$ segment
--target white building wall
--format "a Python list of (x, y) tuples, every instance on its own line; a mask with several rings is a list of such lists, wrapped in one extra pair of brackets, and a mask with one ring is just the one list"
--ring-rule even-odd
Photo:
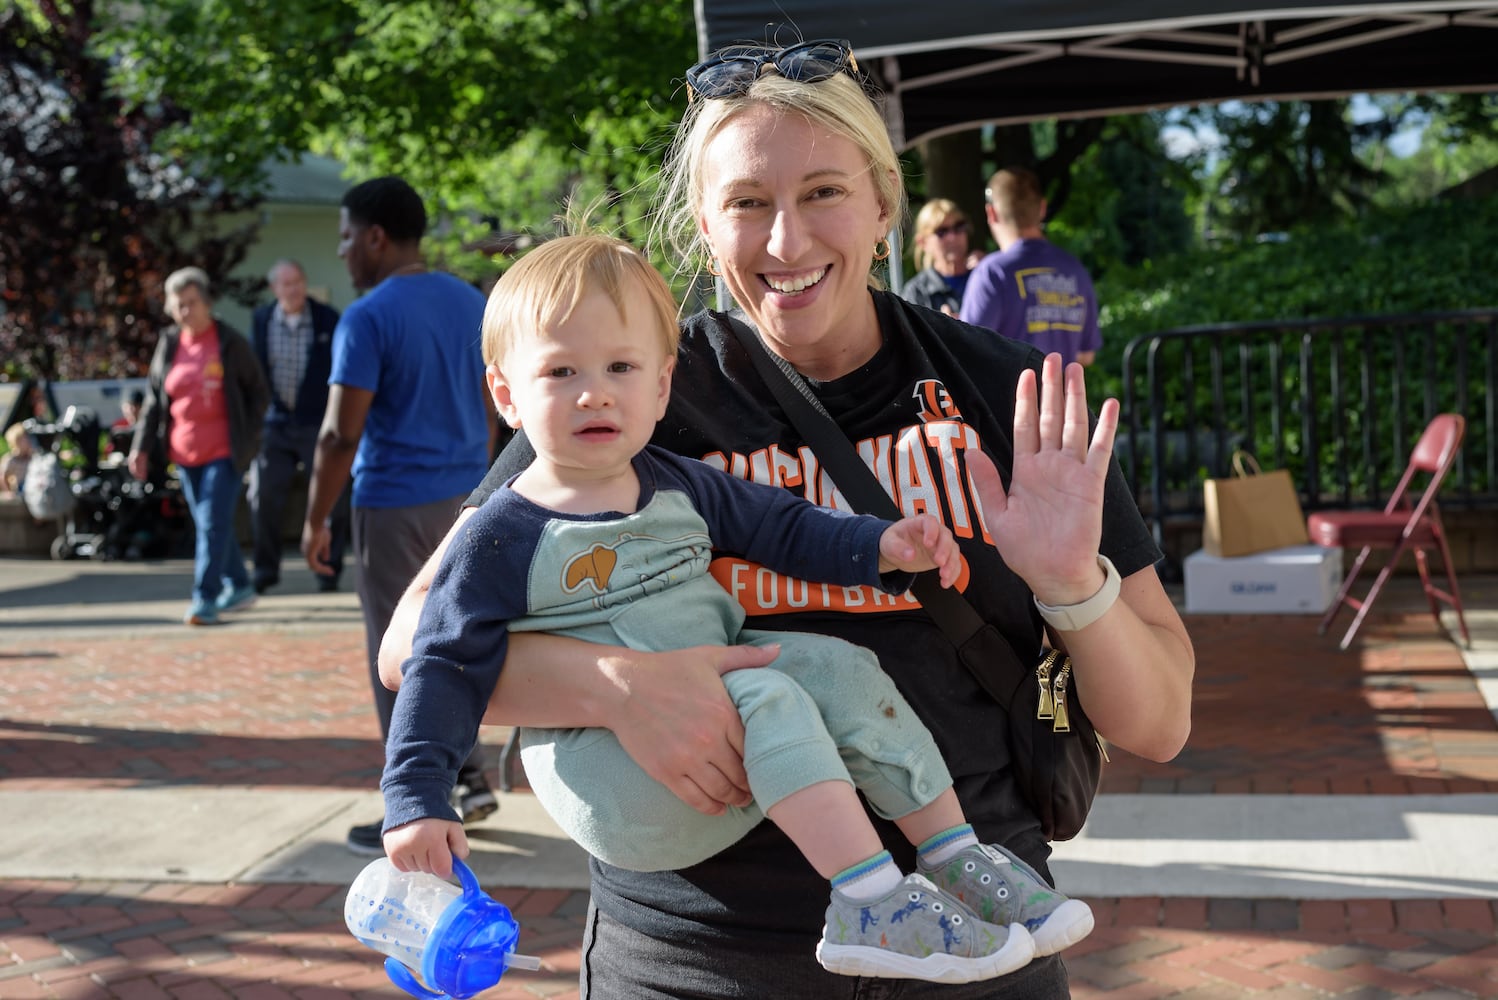
[[(301, 263), (307, 275), (309, 294), (341, 311), (357, 296), (345, 267), (337, 253), (339, 212), (337, 206), (265, 203), (261, 209), (263, 221), (258, 240), (239, 267), (233, 273), (235, 277), (257, 278), (263, 280), (271, 265), (281, 258), (292, 258)], [(244, 332), (248, 332), (252, 309), (226, 298), (215, 303), (216, 311), (224, 320)], [(268, 289), (258, 304), (272, 301)]]

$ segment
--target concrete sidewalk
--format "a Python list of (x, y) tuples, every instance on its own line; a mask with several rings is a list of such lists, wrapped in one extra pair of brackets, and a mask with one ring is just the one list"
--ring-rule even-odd
[[(379, 815), (377, 730), (362, 671), (362, 623), (357, 596), (347, 588), (332, 594), (317, 592), (311, 572), (287, 554), (281, 583), (245, 612), (209, 629), (189, 629), (180, 623), (193, 573), (186, 561), (145, 563), (0, 559), (0, 661), (26, 658), (60, 641), (107, 650), (112, 645), (157, 638), (178, 645), (203, 641), (248, 651), (273, 641), (316, 642), (335, 635), (346, 662), (336, 678), (342, 690), (353, 688), (345, 717), (351, 736), (374, 737), (361, 788), (212, 787), (210, 774), (190, 782), (177, 775), (122, 788), (49, 781), (46, 788), (20, 788), (0, 775), (0, 878), (87, 878), (256, 883), (349, 883), (370, 858), (353, 855), (343, 844), (348, 827)], [(586, 855), (562, 835), (529, 794), (504, 794), (500, 815), (471, 835), (475, 870), (486, 885), (579, 889), (587, 886)], [(254, 676), (242, 680), (242, 697), (254, 699)], [(276, 667), (265, 663), (265, 684), (279, 684)]]
[[(12, 654), (34, 640), (67, 638), (126, 639), (149, 635), (172, 635), (184, 632), (182, 620), (191, 592), (193, 567), (189, 560), (139, 562), (74, 560), (62, 561), (0, 557), (0, 652)], [(313, 575), (301, 560), (288, 552), (284, 560), (282, 583), (265, 596), (264, 603), (222, 627), (253, 632), (361, 627), (358, 598), (352, 591), (351, 574), (346, 575), (343, 591), (326, 594), (316, 591)]]
[[(1082, 836), (1056, 848), (1056, 877), (1080, 895), (1137, 895), (1278, 898), (1421, 897), (1498, 897), (1498, 794), (1428, 796), (1268, 795), (1114, 795), (1101, 796)], [(0, 782), (0, 878), (102, 878), (140, 880), (348, 883), (365, 862), (343, 847), (345, 829), (381, 811), (372, 761), (367, 789), (184, 786), (145, 783), (136, 787), (19, 788)], [(283, 584), (230, 624), (207, 630), (188, 630), (177, 621), (191, 580), (188, 564), (0, 561), (0, 657), (21, 658), (29, 648), (60, 640), (105, 644), (153, 635), (185, 642), (209, 638), (251, 648), (265, 636), (342, 635), (352, 671), (357, 673), (359, 612), (353, 593), (317, 594), (308, 571), (288, 560)], [(579, 890), (587, 885), (585, 856), (561, 834), (528, 793), (504, 795), (500, 814), (474, 831), (475, 869), (486, 884)], [(1470, 611), (1475, 642), (1468, 658), (1484, 685), (1498, 680), (1498, 611)], [(489, 731), (486, 743), (504, 735)]]
[[(186, 919), (204, 935), (254, 900), (276, 912), (243, 918), (317, 925), (316, 952), (348, 954), (315, 979), (366, 996), (382, 979), (340, 930), (342, 890), (366, 862), (342, 846), (347, 827), (378, 816), (379, 734), (370, 709), (357, 598), (351, 593), (317, 594), (307, 571), (287, 555), (281, 586), (223, 626), (191, 630), (181, 625), (191, 565), (0, 560), (0, 996), (124, 995), (129, 991), (21, 990), (54, 975), (102, 975), (94, 964), (129, 952), (109, 934), (174, 935), (145, 920), (145, 899), (213, 899)], [(1372, 618), (1353, 650), (1343, 654), (1303, 616), (1189, 617), (1199, 656), (1194, 736), (1177, 762), (1158, 766), (1116, 753), (1084, 835), (1058, 847), (1053, 867), (1062, 886), (1099, 909), (1100, 930), (1072, 963), (1077, 997), (1111, 995), (1121, 967), (1164, 982), (1175, 974), (1147, 957), (1241, 924), (1235, 945), (1254, 954), (1260, 932), (1334, 949), (1365, 941), (1360, 926), (1433, 934), (1452, 955), (1483, 956), (1478, 986), (1428, 996), (1498, 996), (1498, 949), (1492, 904), (1498, 895), (1498, 732), (1491, 693), (1498, 684), (1498, 606), (1493, 579), (1464, 581), (1475, 648), (1460, 654), (1406, 591)], [(506, 977), (510, 996), (566, 995), (573, 986), (586, 878), (585, 860), (522, 789), (502, 796), (502, 810), (470, 832), (475, 869), (486, 889), (525, 912), (523, 945), (547, 955), (549, 974)], [(99, 909), (103, 941), (75, 955), (66, 942), (90, 937), (69, 916), (82, 900)], [(229, 995), (247, 995), (276, 975), (244, 957), (241, 972), (219, 983)], [(1198, 997), (1251, 995), (1252, 988), (1215, 993), (1202, 956)], [(507, 732), (491, 728), (483, 736), (496, 754)], [(126, 961), (131, 976), (153, 976), (152, 965)], [(36, 923), (54, 905), (63, 924)], [(1416, 939), (1386, 940), (1397, 953)]]

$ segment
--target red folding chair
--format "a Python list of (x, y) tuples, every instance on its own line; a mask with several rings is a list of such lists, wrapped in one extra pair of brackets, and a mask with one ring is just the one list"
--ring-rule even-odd
[[(1471, 644), (1449, 548), (1435, 495), (1454, 461), (1464, 434), (1465, 420), (1461, 415), (1446, 413), (1435, 416), (1421, 435), (1401, 480), (1383, 511), (1333, 511), (1312, 513), (1307, 520), (1310, 540), (1320, 546), (1342, 549), (1361, 548), (1333, 603), (1319, 624), (1318, 633), (1324, 633), (1344, 605), (1356, 608), (1356, 615), (1339, 646), (1345, 651), (1405, 551), (1414, 552), (1421, 583), (1433, 615), (1440, 624), (1438, 601), (1454, 607), (1465, 646)], [(1361, 601), (1349, 594), (1372, 549), (1392, 549), (1391, 556)], [(1427, 548), (1439, 549), (1450, 590), (1442, 590), (1432, 583), (1426, 553)], [(1417, 472), (1430, 476), (1417, 502), (1411, 501), (1412, 480)]]

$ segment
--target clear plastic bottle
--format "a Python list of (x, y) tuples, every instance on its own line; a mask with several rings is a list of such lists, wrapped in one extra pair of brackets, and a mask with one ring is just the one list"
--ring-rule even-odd
[(539, 969), (539, 959), (514, 954), (519, 929), (509, 910), (483, 892), (469, 866), (454, 857), (454, 867), (462, 888), (428, 873), (399, 871), (384, 857), (371, 862), (354, 881), (345, 902), (345, 921), (351, 933), (363, 944), (386, 955), (385, 968), (392, 981), (411, 995), (429, 1000), (437, 998), (465, 999), (494, 986), (508, 968)]

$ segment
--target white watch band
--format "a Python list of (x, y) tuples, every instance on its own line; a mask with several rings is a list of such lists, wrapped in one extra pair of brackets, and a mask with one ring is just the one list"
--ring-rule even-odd
[(1048, 605), (1034, 597), (1035, 604), (1044, 620), (1059, 631), (1077, 631), (1086, 627), (1101, 617), (1113, 606), (1121, 593), (1121, 577), (1113, 563), (1100, 553), (1097, 557), (1098, 566), (1105, 572), (1105, 580), (1101, 588), (1090, 597), (1079, 603), (1061, 606)]

